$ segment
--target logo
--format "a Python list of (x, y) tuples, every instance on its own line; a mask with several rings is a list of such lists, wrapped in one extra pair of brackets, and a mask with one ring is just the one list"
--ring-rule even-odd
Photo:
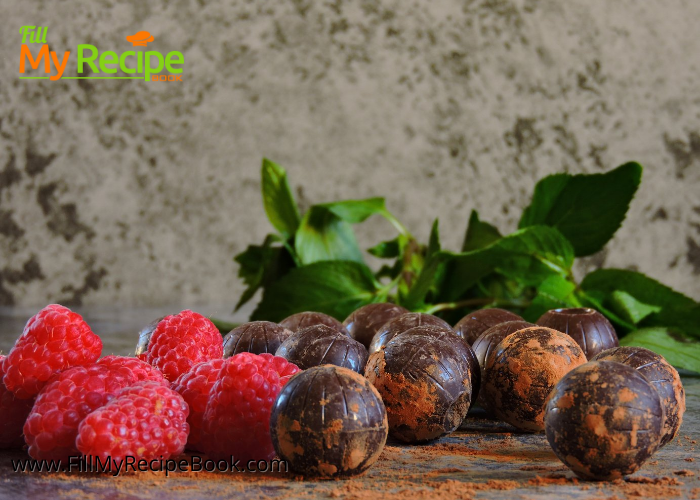
[[(21, 38), (19, 69), (20, 79), (48, 79), (52, 81), (63, 79), (141, 79), (154, 82), (163, 82), (182, 81), (184, 55), (178, 51), (172, 51), (165, 54), (155, 50), (127, 50), (120, 53), (110, 50), (101, 51), (93, 44), (79, 44), (76, 48), (76, 73), (81, 74), (89, 72), (90, 76), (63, 76), (71, 57), (71, 51), (66, 51), (61, 55), (50, 49), (47, 40), (48, 27), (22, 26), (19, 31)], [(145, 47), (156, 39), (149, 31), (139, 31), (133, 35), (126, 36), (126, 41), (131, 43), (132, 47)], [(33, 54), (28, 44), (42, 44), (37, 53)], [(43, 65), (43, 75), (27, 74), (28, 67), (38, 72)]]

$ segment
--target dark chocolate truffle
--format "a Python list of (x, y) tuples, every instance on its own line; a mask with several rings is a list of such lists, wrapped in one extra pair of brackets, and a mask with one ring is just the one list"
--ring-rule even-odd
[(373, 338), (368, 349), (369, 355), (381, 349), (395, 336), (412, 328), (419, 326), (429, 325), (443, 328), (451, 332), (454, 332), (449, 324), (445, 321), (433, 315), (422, 313), (407, 313), (392, 319), (383, 325), (377, 332)]
[(537, 320), (537, 325), (555, 329), (571, 336), (581, 346), (587, 359), (591, 359), (597, 354), (602, 351), (619, 345), (619, 341), (613, 326), (601, 313), (589, 308), (566, 308), (550, 310)]
[(135, 356), (139, 358), (146, 355), (150, 341), (151, 337), (157, 326), (165, 317), (161, 317), (153, 321), (146, 326), (139, 332), (139, 336), (136, 347), (135, 352)]
[(460, 425), (470, 406), (471, 392), (470, 370), (468, 364), (450, 342), (425, 335), (398, 335), (386, 344), (385, 348), (370, 355), (364, 375), (377, 389), (381, 395), (387, 410), (389, 422), (389, 432), (395, 438), (408, 443), (433, 440), (453, 431)]
[(256, 354), (269, 353), (274, 354), (279, 347), (293, 332), (275, 323), (264, 321), (255, 321), (240, 325), (224, 336), (223, 343), (223, 357), (227, 358), (241, 352), (248, 352)]
[(331, 477), (359, 474), (375, 463), (383, 450), (388, 434), (387, 414), (383, 402), (376, 389), (362, 376), (348, 369), (330, 365), (325, 365), (308, 369), (293, 376), (280, 392), (271, 411), (270, 432), (274, 447), (280, 457), (288, 462), (292, 471), (305, 475)]
[(523, 318), (516, 314), (506, 310), (498, 308), (488, 308), (474, 311), (464, 317), (455, 325), (454, 330), (467, 341), (468, 345), (472, 345), (477, 338), (485, 331), (489, 328), (503, 322), (512, 321), (523, 321)]
[(534, 432), (544, 430), (544, 404), (549, 393), (562, 376), (572, 369), (586, 362), (586, 358), (578, 344), (569, 336), (553, 329), (541, 327), (532, 327), (517, 331), (504, 339), (496, 346), (495, 351), (486, 361), (482, 386), (482, 400), (488, 409), (498, 418), (522, 430)]
[[(507, 321), (509, 322), (500, 323), (488, 329), (478, 337), (472, 346), (472, 349), (478, 370), (479, 378), (483, 379), (484, 375), (483, 373), (486, 359), (494, 350), (498, 343), (511, 334), (519, 330), (535, 326), (534, 324), (524, 321)], [(484, 405), (483, 401), (480, 400), (480, 405)]]
[(640, 347), (625, 346), (614, 348), (601, 352), (592, 359), (596, 361), (601, 360), (617, 361), (635, 369), (645, 377), (658, 392), (664, 409), (665, 416), (660, 446), (663, 446), (671, 441), (677, 434), (681, 425), (686, 406), (684, 389), (678, 372), (660, 355), (650, 350)]
[(654, 453), (659, 446), (663, 423), (663, 409), (658, 392), (635, 368), (612, 361), (592, 361), (572, 370), (558, 382), (547, 400), (545, 412), (545, 427), (547, 439), (560, 460), (580, 477), (592, 480), (613, 480), (634, 472)]
[(323, 313), (307, 311), (307, 312), (296, 313), (282, 320), (279, 325), (295, 333), (305, 328), (320, 324), (334, 328), (339, 332), (349, 336), (347, 330), (340, 321), (328, 315)]
[(326, 364), (331, 364), (344, 367), (361, 373), (364, 369), (368, 356), (367, 350), (362, 344), (330, 327), (321, 323), (301, 330), (289, 336), (280, 346), (274, 355), (282, 357), (295, 364), (303, 370), (316, 366)]
[(360, 342), (367, 348), (378, 329), (390, 320), (398, 316), (408, 313), (408, 310), (400, 306), (389, 303), (376, 303), (364, 306), (356, 310), (348, 316), (343, 323), (352, 338)]
[(470, 376), (472, 387), (471, 403), (473, 404), (476, 400), (480, 387), (481, 376), (479, 367), (476, 356), (470, 346), (460, 337), (451, 330), (442, 327), (438, 327), (431, 325), (422, 325), (424, 326), (415, 327), (403, 332), (399, 333), (398, 336), (426, 336), (439, 339), (449, 343), (465, 361), (469, 366)]

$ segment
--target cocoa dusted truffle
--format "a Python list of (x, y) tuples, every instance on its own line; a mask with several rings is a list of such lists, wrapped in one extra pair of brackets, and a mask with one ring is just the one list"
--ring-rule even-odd
[(293, 332), (275, 323), (264, 321), (255, 321), (240, 325), (224, 336), (223, 343), (223, 357), (227, 358), (241, 352), (248, 352), (256, 354), (269, 353), (274, 354), (284, 340), (286, 340)]
[(498, 418), (522, 430), (534, 432), (544, 430), (544, 403), (549, 393), (556, 383), (570, 370), (586, 362), (586, 358), (578, 344), (569, 336), (553, 329), (541, 327), (532, 327), (517, 331), (504, 339), (496, 346), (495, 351), (486, 361), (482, 386), (482, 401), (486, 404), (486, 408)]
[(139, 336), (136, 347), (135, 352), (135, 356), (141, 359), (147, 352), (151, 337), (157, 326), (165, 317), (161, 317), (153, 321), (146, 326), (139, 332)]
[(659, 393), (664, 410), (665, 416), (660, 446), (663, 446), (671, 441), (677, 434), (681, 425), (686, 406), (684, 389), (678, 372), (660, 355), (650, 350), (640, 347), (625, 346), (610, 349), (602, 352), (592, 359), (596, 361), (601, 360), (617, 361), (635, 369), (645, 377)]
[(592, 361), (572, 370), (558, 382), (547, 400), (545, 412), (545, 426), (546, 436), (554, 452), (564, 464), (582, 478), (592, 480), (613, 480), (635, 472), (656, 450), (660, 443), (664, 416), (662, 404), (658, 392), (635, 368), (612, 361)]
[(465, 341), (451, 330), (431, 325), (422, 325), (424, 326), (415, 327), (399, 334), (398, 336), (425, 336), (442, 340), (450, 344), (465, 361), (469, 367), (472, 389), (471, 403), (473, 404), (478, 396), (480, 387), (481, 375), (477, 359), (473, 351)]
[(370, 355), (364, 375), (379, 391), (386, 407), (389, 421), (389, 432), (395, 438), (408, 443), (429, 441), (451, 432), (459, 426), (469, 409), (471, 396), (471, 385), (469, 365), (453, 346), (451, 342), (425, 335), (398, 335), (386, 344), (385, 348)]
[(388, 434), (387, 414), (383, 402), (376, 389), (362, 376), (345, 368), (329, 365), (324, 365), (308, 369), (293, 376), (280, 392), (271, 411), (270, 432), (274, 447), (280, 457), (288, 462), (291, 470), (305, 475), (329, 477), (354, 475), (363, 472), (375, 463), (383, 450)]
[(289, 336), (280, 346), (274, 355), (282, 357), (295, 364), (303, 370), (316, 366), (326, 364), (331, 364), (344, 367), (360, 373), (364, 370), (368, 355), (366, 348), (360, 343), (326, 325), (318, 324), (301, 330)]
[(591, 359), (597, 354), (602, 351), (619, 345), (618, 338), (613, 326), (602, 314), (591, 308), (566, 308), (550, 310), (537, 320), (537, 325), (555, 329), (571, 336), (582, 347), (587, 359)]
[(512, 321), (523, 321), (523, 318), (516, 314), (506, 310), (498, 308), (488, 308), (474, 311), (464, 317), (455, 325), (454, 329), (470, 346), (485, 331), (491, 327), (503, 322)]
[(392, 319), (381, 327), (374, 336), (368, 349), (369, 354), (376, 352), (384, 347), (393, 337), (414, 327), (428, 325), (443, 328), (451, 332), (455, 332), (449, 324), (445, 321), (433, 315), (422, 313), (407, 313)]
[(296, 313), (282, 320), (279, 325), (295, 333), (305, 328), (316, 325), (322, 324), (333, 328), (342, 334), (349, 335), (346, 329), (340, 321), (328, 315), (323, 313), (307, 311), (307, 312)]
[(396, 317), (409, 312), (408, 310), (400, 306), (389, 303), (376, 303), (366, 305), (356, 310), (347, 317), (343, 323), (352, 338), (360, 342), (367, 348), (378, 329), (390, 320)]
[[(478, 337), (471, 347), (478, 371), (479, 379), (482, 380), (484, 375), (483, 373), (485, 362), (488, 357), (494, 350), (498, 343), (511, 334), (519, 330), (535, 326), (534, 324), (524, 321), (509, 321), (504, 323), (500, 323), (488, 329)], [(484, 405), (483, 401), (479, 400), (481, 405)]]

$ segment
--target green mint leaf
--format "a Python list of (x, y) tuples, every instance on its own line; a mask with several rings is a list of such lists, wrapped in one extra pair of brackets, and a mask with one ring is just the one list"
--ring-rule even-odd
[(372, 255), (379, 258), (397, 258), (400, 254), (400, 246), (399, 237), (386, 241), (380, 243), (373, 247), (366, 250)]
[(575, 288), (574, 283), (559, 275), (553, 275), (546, 278), (537, 288), (537, 293), (528, 307), (524, 312), (523, 316), (526, 320), (534, 323), (544, 313), (552, 309), (574, 307), (580, 307), (581, 304), (574, 294)]
[(426, 254), (426, 258), (430, 257), (437, 252), (441, 250), (440, 236), (439, 231), (439, 220), (435, 219), (432, 226), (427, 249)]
[(252, 315), (251, 320), (265, 320), (277, 322), (290, 315), (298, 312), (311, 311), (323, 312), (342, 320), (356, 309), (369, 303), (387, 300), (381, 291), (369, 268), (365, 264), (349, 261), (324, 261), (293, 269), (283, 277), (265, 289), (262, 300)]
[(569, 276), (574, 257), (572, 245), (557, 229), (545, 226), (532, 226), (515, 232), (500, 239), (485, 248), (457, 254), (442, 251), (438, 254), (445, 254), (448, 262), (444, 282), (441, 288), (440, 299), (444, 301), (456, 300), (480, 279), (494, 271), (524, 285), (536, 286), (551, 275)]
[(358, 200), (346, 200), (337, 202), (327, 203), (319, 205), (326, 208), (341, 219), (354, 224), (363, 222), (372, 215), (377, 214), (383, 214), (387, 212), (384, 198), (370, 198)]
[(238, 277), (242, 278), (247, 287), (236, 305), (235, 310), (237, 310), (251, 299), (259, 288), (266, 286), (278, 279), (289, 271), (294, 265), (293, 261), (285, 247), (274, 244), (280, 242), (280, 237), (271, 234), (266, 237), (262, 245), (251, 245), (244, 251), (235, 256), (234, 259), (239, 265)]
[(262, 188), (263, 203), (268, 218), (271, 223), (286, 239), (293, 236), (299, 225), (300, 221), (300, 217), (299, 210), (287, 180), (286, 171), (281, 167), (275, 163), (267, 159), (263, 159), (261, 176), (262, 180), (261, 184)]
[(445, 253), (435, 252), (427, 259), (420, 270), (418, 277), (409, 289), (403, 298), (402, 305), (410, 310), (417, 310), (422, 308), (425, 304), (425, 300), (429, 292), (438, 287), (443, 276), (444, 268), (444, 263), (451, 257)]
[(465, 252), (482, 248), (488, 246), (502, 237), (502, 235), (496, 227), (488, 223), (481, 221), (476, 210), (472, 210), (470, 217), (466, 234), (462, 247), (462, 251)]
[(576, 256), (590, 255), (600, 250), (609, 241), (620, 226), (641, 181), (642, 167), (638, 163), (630, 162), (603, 174), (583, 174), (579, 175), (557, 174), (546, 177), (537, 183), (531, 203), (524, 211), (519, 224), (520, 229), (535, 225), (548, 225), (556, 228), (573, 243)]
[(351, 224), (343, 220), (323, 206), (314, 205), (307, 212), (303, 218), (295, 236), (295, 249), (298, 257), (304, 266), (315, 262), (323, 261), (343, 260), (363, 262), (362, 253), (357, 243)]
[(603, 314), (609, 320), (614, 324), (618, 337), (621, 337), (627, 333), (637, 328), (636, 325), (621, 317), (610, 309), (603, 305), (606, 297), (605, 293), (593, 290), (584, 291), (579, 289), (576, 293), (577, 297), (581, 302), (583, 306), (592, 308)]
[(632, 323), (637, 324), (652, 313), (660, 313), (663, 307), (646, 304), (636, 299), (635, 297), (624, 291), (618, 290), (611, 293), (611, 308), (621, 316)]
[(684, 334), (665, 327), (652, 327), (638, 330), (631, 333), (620, 340), (620, 345), (643, 347), (651, 350), (663, 356), (671, 364), (675, 367), (700, 373), (700, 343)]
[(639, 322), (639, 327), (658, 326), (673, 327), (700, 339), (700, 304), (688, 297), (639, 272), (617, 269), (600, 269), (587, 275), (581, 283), (581, 288), (589, 295), (595, 294), (602, 304), (609, 309), (619, 307), (619, 292), (616, 301), (615, 292), (623, 291), (641, 304), (661, 309), (647, 314)]

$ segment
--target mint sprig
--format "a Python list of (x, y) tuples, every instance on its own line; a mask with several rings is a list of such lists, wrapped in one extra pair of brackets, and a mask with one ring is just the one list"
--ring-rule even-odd
[[(594, 270), (578, 284), (571, 273), (575, 258), (600, 251), (620, 227), (642, 179), (642, 167), (633, 161), (603, 174), (554, 174), (537, 182), (530, 205), (523, 211), (518, 230), (504, 236), (496, 226), (481, 220), (476, 210), (471, 212), (461, 251), (451, 251), (441, 246), (438, 220), (434, 221), (428, 243), (420, 243), (386, 207), (383, 197), (315, 204), (301, 214), (282, 166), (265, 159), (262, 166), (262, 193), (264, 209), (276, 233), (268, 235), (260, 245), (251, 245), (234, 259), (240, 264), (239, 275), (247, 286), (236, 308), (251, 300), (261, 288), (264, 294), (251, 318), (278, 321), (291, 314), (307, 310), (321, 311), (340, 319), (365, 304), (390, 300), (414, 311), (432, 312), (454, 322), (472, 309), (484, 307), (506, 307), (533, 321), (548, 309), (563, 307), (594, 307), (611, 319), (624, 343), (652, 348), (683, 369), (700, 372), (700, 303), (638, 272), (615, 269)], [(376, 271), (369, 268), (355, 238), (354, 227), (375, 215), (388, 220), (393, 234), (366, 251), (385, 262)]]

